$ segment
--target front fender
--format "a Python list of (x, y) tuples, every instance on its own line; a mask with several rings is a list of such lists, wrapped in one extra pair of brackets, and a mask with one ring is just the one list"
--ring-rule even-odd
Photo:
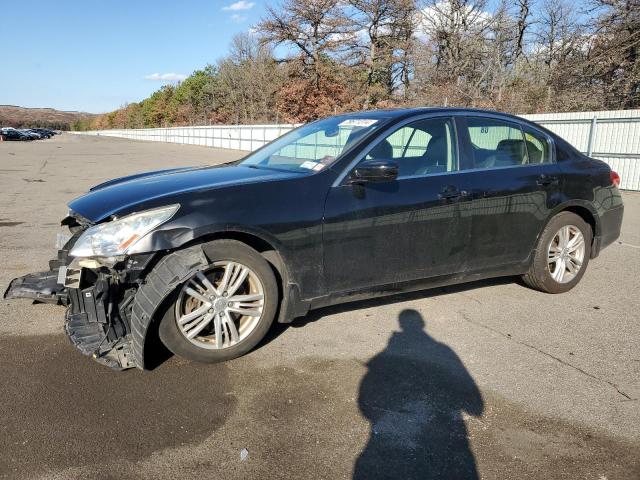
[[(270, 250), (275, 250), (281, 258), (283, 265), (287, 266), (287, 255), (286, 250), (278, 238), (262, 228), (235, 224), (213, 224), (195, 227), (170, 224), (150, 233), (136, 243), (128, 253), (132, 255), (135, 254), (168, 251), (172, 251), (217, 238), (223, 238), (237, 234), (241, 234), (253, 237), (268, 245)], [(287, 271), (289, 278), (291, 278), (291, 272)]]
[(300, 280), (292, 269), (290, 259), (287, 251), (280, 240), (269, 232), (261, 228), (234, 224), (213, 224), (196, 228), (181, 227), (177, 228), (167, 228), (153, 232), (136, 244), (136, 250), (148, 252), (157, 252), (161, 255), (165, 252), (171, 252), (204, 244), (212, 240), (226, 238), (231, 238), (243, 241), (260, 252), (279, 273), (282, 285), (282, 301), (278, 319), (278, 323), (289, 323), (295, 318), (305, 315), (309, 307), (309, 302), (303, 300), (301, 295), (302, 287)]

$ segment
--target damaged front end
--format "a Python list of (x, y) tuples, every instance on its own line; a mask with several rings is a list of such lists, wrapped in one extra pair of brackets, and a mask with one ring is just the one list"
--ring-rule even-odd
[(13, 280), (4, 295), (4, 299), (27, 298), (37, 302), (66, 305), (65, 331), (70, 340), (82, 353), (111, 368), (121, 370), (137, 366), (131, 348), (131, 332), (130, 321), (133, 299), (141, 281), (141, 276), (156, 255), (152, 253), (101, 259), (74, 257), (68, 254), (82, 233), (93, 224), (76, 214), (70, 214), (61, 224), (70, 228), (71, 237), (58, 251), (57, 258), (49, 262), (50, 270), (20, 277)]

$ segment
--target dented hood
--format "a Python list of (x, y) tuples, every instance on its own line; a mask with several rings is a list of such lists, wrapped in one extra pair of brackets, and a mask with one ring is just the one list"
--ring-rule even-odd
[(121, 215), (148, 208), (151, 203), (156, 205), (175, 203), (178, 195), (190, 192), (222, 188), (247, 183), (286, 179), (300, 176), (300, 174), (266, 169), (259, 169), (238, 165), (231, 166), (197, 167), (156, 171), (124, 177), (102, 183), (94, 187), (86, 194), (69, 203), (69, 208), (93, 223), (101, 221), (113, 215)]

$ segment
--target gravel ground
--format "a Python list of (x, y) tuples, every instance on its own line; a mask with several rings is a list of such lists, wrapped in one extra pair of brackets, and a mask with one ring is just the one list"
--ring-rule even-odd
[[(626, 209), (622, 237), (592, 262), (580, 285), (567, 294), (553, 296), (530, 290), (511, 278), (486, 281), (318, 310), (288, 326), (275, 326), (263, 344), (248, 356), (223, 364), (199, 366), (172, 356), (152, 372), (113, 372), (80, 355), (62, 334), (63, 307), (31, 304), (25, 300), (0, 302), (0, 478), (139, 478), (143, 479), (206, 478), (357, 478), (469, 478), (640, 479), (640, 193), (623, 193)], [(67, 202), (101, 181), (131, 173), (174, 166), (209, 164), (237, 158), (243, 152), (102, 138), (65, 135), (41, 142), (5, 142), (0, 145), (0, 287), (4, 289), (13, 277), (45, 268)]]

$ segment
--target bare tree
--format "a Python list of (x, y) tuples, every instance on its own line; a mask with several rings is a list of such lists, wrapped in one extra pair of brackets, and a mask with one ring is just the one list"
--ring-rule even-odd
[(594, 69), (595, 76), (603, 87), (603, 94), (606, 105), (612, 107), (618, 105), (624, 108), (636, 108), (640, 106), (640, 0), (593, 0), (593, 12), (598, 14), (592, 22), (594, 32), (591, 53), (589, 60), (590, 67)]
[(482, 61), (483, 47), (490, 26), (494, 18), (488, 13), (486, 0), (429, 0), (421, 9), (422, 23), (425, 32), (436, 44), (435, 61), (438, 71), (438, 75), (441, 80), (458, 82)]
[(231, 44), (229, 55), (217, 62), (219, 87), (218, 95), (221, 99), (219, 114), (222, 120), (226, 120), (241, 124), (246, 123), (263, 122), (275, 120), (275, 112), (276, 94), (281, 87), (283, 80), (283, 74), (274, 59), (270, 48), (258, 41), (254, 35), (246, 34), (239, 34), (234, 37)]
[(366, 87), (367, 91), (363, 107), (366, 108), (377, 101), (390, 98), (399, 85), (407, 87), (410, 80), (410, 64), (409, 57), (414, 29), (415, 5), (414, 0), (347, 0), (347, 7), (345, 14), (354, 25), (355, 35), (353, 35), (354, 44), (350, 50), (350, 57), (355, 60), (355, 64), (364, 66), (366, 73)]
[(542, 111), (549, 109), (552, 104), (561, 105), (565, 108), (577, 108), (571, 106), (587, 100), (581, 93), (581, 87), (588, 78), (589, 74), (585, 67), (586, 56), (589, 48), (587, 34), (578, 20), (578, 13), (572, 4), (564, 0), (546, 0), (542, 3), (538, 16), (537, 27), (534, 33), (534, 45), (529, 57), (532, 63), (529, 73), (534, 82), (542, 87), (543, 94), (536, 109)]
[(498, 28), (502, 20), (506, 18), (503, 13), (504, 7), (500, 4), (496, 12), (491, 13), (485, 0), (432, 0), (423, 4), (420, 10), (420, 27), (425, 38), (425, 48), (429, 50), (421, 68), (431, 71), (426, 89), (436, 90), (441, 98), (444, 92), (446, 102), (453, 101), (458, 104), (488, 106), (486, 91), (490, 90), (495, 66), (503, 63), (502, 53), (495, 47), (509, 35), (502, 35), (502, 29)]
[(531, 24), (531, 16), (532, 0), (516, 0), (517, 14), (516, 12), (517, 24), (516, 43), (514, 53), (514, 60), (517, 61), (523, 55), (525, 42), (525, 36)]
[(314, 86), (319, 86), (322, 70), (322, 57), (330, 55), (344, 48), (348, 37), (353, 33), (353, 28), (342, 13), (342, 3), (338, 0), (285, 0), (277, 9), (272, 6), (267, 6), (267, 16), (257, 25), (256, 29), (262, 36), (263, 41), (275, 45), (286, 45), (294, 48), (299, 53), (296, 57), (302, 59), (303, 65), (312, 72)]

